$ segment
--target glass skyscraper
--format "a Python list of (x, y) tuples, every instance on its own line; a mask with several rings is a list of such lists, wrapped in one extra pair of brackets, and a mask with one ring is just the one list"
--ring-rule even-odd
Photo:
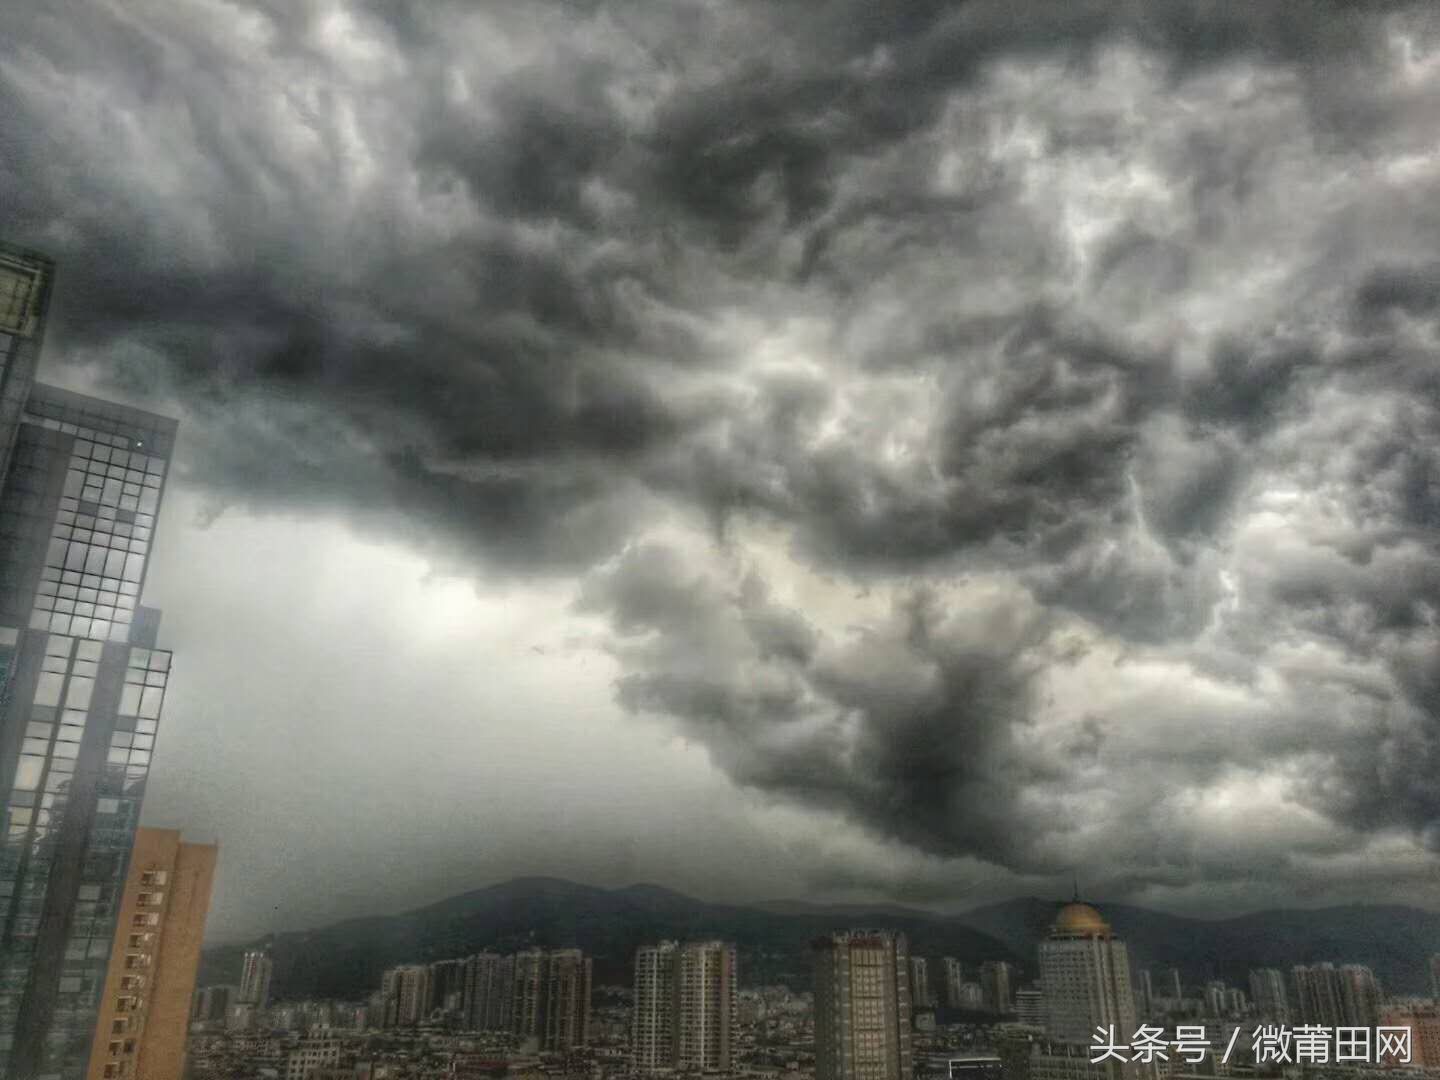
[(29, 395), (41, 346), (53, 272), (52, 261), (38, 253), (0, 243), (0, 476), (8, 475), (8, 463), (26, 401)]
[[(139, 603), (177, 424), (174, 420), (33, 382), (53, 271), (48, 261), (32, 253), (0, 247), (0, 451), (5, 471), (0, 496), (0, 886), (0, 1075), (7, 1080), (80, 1080), (86, 1069), (170, 664), (170, 654), (155, 647), (160, 613)], [(148, 914), (137, 914), (128, 935), (143, 995)], [(115, 1017), (112, 1034), (123, 1035), (128, 1019)]]

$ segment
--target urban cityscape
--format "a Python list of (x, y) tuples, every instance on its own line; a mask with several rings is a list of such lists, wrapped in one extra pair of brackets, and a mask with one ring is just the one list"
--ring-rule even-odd
[[(1076, 901), (1056, 906), (1054, 924), (1037, 949), (1038, 971), (1027, 972), (1013, 962), (910, 955), (905, 934), (887, 930), (846, 930), (812, 941), (813, 981), (807, 988), (744, 985), (733, 943), (659, 941), (636, 950), (631, 985), (591, 987), (592, 960), (575, 948), (496, 953), (392, 967), (365, 1001), (271, 1001), (272, 959), (264, 950), (246, 951), (239, 983), (202, 987), (195, 995), (190, 1032), (195, 1075), (343, 1078), (481, 1076), (709, 1076), (799, 1078), (963, 1076), (1052, 1080), (1126, 1076), (1175, 1077), (1383, 1076), (1400, 1067), (1418, 1078), (1440, 1072), (1440, 953), (1420, 959), (1431, 979), (1429, 994), (1387, 994), (1369, 966), (1329, 962), (1250, 970), (1246, 987), (1213, 980), (1197, 984), (1178, 969), (1134, 969), (1126, 947), (1094, 906)], [(1096, 1060), (1097, 1032), (1145, 1035), (1157, 1049), (1111, 1060)], [(1394, 1045), (1384, 1050), (1370, 1037), (1365, 1056), (1345, 1052), (1345, 1032), (1389, 1033)], [(1306, 1049), (1306, 1032), (1325, 1033)]]
[(8, 901), (0, 1023), (9, 1076), (153, 1080), (422, 1080), (484, 1076), (553, 1077), (715, 1076), (874, 1080), (963, 1075), (982, 1080), (1073, 1080), (1126, 1077), (1350, 1075), (1400, 1067), (1440, 1076), (1440, 952), (1424, 958), (1431, 994), (1388, 996), (1368, 965), (1327, 962), (1251, 970), (1245, 987), (1176, 970), (1139, 969), (1100, 911), (1076, 897), (1057, 908), (1032, 972), (1008, 961), (911, 954), (905, 933), (884, 929), (842, 930), (813, 941), (809, 986), (749, 985), (734, 942), (660, 940), (635, 950), (630, 985), (595, 986), (593, 958), (576, 947), (493, 951), (389, 968), (364, 1001), (274, 998), (274, 960), (263, 948), (245, 951), (234, 983), (196, 986), (218, 852), (217, 846), (184, 842), (177, 831), (137, 827), (172, 655), (158, 647), (159, 612), (139, 603), (176, 422), (37, 383), (34, 375), (55, 267), (39, 252), (0, 248), (0, 284), (7, 349), (0, 398), (8, 405), (0, 527), (6, 640), (8, 823), (2, 886)]
[(0, 1080), (1440, 1080), (1440, 217), (1440, 23), (1429, 3), (1063, 3), (713, 0), (372, 3), (361, 0), (102, 2), (61, 14), (33, 4), (0, 17), (0, 934)]

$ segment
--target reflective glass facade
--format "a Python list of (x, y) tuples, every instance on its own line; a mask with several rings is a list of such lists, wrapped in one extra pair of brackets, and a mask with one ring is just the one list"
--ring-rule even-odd
[(0, 623), (119, 641), (129, 641), (175, 429), (174, 422), (53, 388), (35, 386), (24, 414), (0, 502)]
[(0, 243), (0, 475), (5, 475), (23, 410), (28, 399), (43, 338), (43, 331), (54, 273), (51, 261), (39, 253)]
[[(159, 613), (139, 602), (176, 426), (173, 420), (56, 388), (30, 385), (16, 426), (0, 498), (0, 1077), (4, 1080), (79, 1080), (85, 1073), (105, 985), (125, 878), (170, 668), (170, 653), (154, 647)], [(0, 319), (23, 302), (7, 296), (0, 272)], [(128, 930), (142, 941), (153, 930), (139, 921)]]

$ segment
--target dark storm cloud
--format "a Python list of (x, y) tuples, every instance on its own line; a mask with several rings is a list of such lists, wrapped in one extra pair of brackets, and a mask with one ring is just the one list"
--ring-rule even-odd
[[(1440, 815), (1436, 557), (1440, 499), (1434, 126), (1434, 20), (1421, 5), (1053, 3), (639, 4), (620, 1), (507, 9), (455, 4), (88, 9), (81, 21), (21, 12), (0, 54), (8, 111), (0, 189), (7, 233), (53, 251), (64, 270), (54, 349), (155, 400), (173, 396), (190, 417), (192, 477), (224, 505), (338, 511), (367, 530), (502, 573), (583, 573), (581, 611), (609, 620), (622, 705), (669, 717), (739, 785), (824, 811), (925, 855), (1043, 876), (1087, 859), (1116, 891), (1245, 881), (1267, 866), (1288, 882), (1392, 835), (1434, 847)], [(849, 599), (816, 613), (776, 598), (812, 574)], [(1238, 837), (1234, 807), (1263, 795), (1270, 826)], [(830, 876), (902, 882), (913, 866)]]
[(684, 720), (685, 730), (712, 747), (727, 773), (745, 785), (831, 809), (927, 850), (1008, 860), (1034, 842), (1015, 802), (1024, 792), (1029, 766), (1015, 759), (1010, 742), (1012, 724), (1023, 723), (1029, 710), (1031, 649), (1041, 640), (1033, 621), (1000, 608), (977, 620), (957, 620), (923, 590), (905, 599), (885, 628), (821, 650), (817, 633), (798, 612), (775, 606), (753, 574), (735, 591), (707, 576), (694, 576), (674, 550), (642, 544), (588, 581), (581, 608), (613, 612), (620, 637), (615, 650), (631, 673), (621, 681), (621, 701), (632, 709), (660, 711)]

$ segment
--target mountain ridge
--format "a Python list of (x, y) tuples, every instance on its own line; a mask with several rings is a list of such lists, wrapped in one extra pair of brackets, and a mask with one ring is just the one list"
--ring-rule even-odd
[[(665, 938), (721, 937), (737, 942), (744, 983), (787, 982), (798, 990), (809, 986), (809, 940), (828, 931), (859, 925), (881, 925), (907, 932), (917, 956), (956, 956), (970, 968), (987, 959), (1019, 961), (1028, 979), (1036, 972), (1035, 950), (1062, 901), (1031, 896), (987, 904), (953, 915), (892, 904), (822, 904), (782, 900), (737, 904), (707, 902), (647, 881), (611, 889), (548, 876), (526, 876), (468, 891), (393, 915), (362, 916), (311, 930), (276, 933), (244, 944), (217, 945), (204, 951), (200, 985), (235, 981), (243, 949), (267, 942), (274, 956), (276, 999), (313, 997), (361, 1000), (377, 987), (383, 969), (401, 963), (456, 958), (486, 949), (580, 946), (596, 958), (596, 983), (629, 983), (629, 963), (638, 944)], [(1094, 901), (1127, 945), (1136, 968), (1179, 966), (1189, 986), (1216, 977), (1245, 989), (1248, 969), (1327, 960), (1369, 963), (1389, 990), (1417, 992), (1424, 988), (1426, 957), (1440, 951), (1440, 913), (1397, 905), (1340, 905), (1316, 909), (1274, 909), (1217, 919), (1173, 915), (1131, 905)]]

